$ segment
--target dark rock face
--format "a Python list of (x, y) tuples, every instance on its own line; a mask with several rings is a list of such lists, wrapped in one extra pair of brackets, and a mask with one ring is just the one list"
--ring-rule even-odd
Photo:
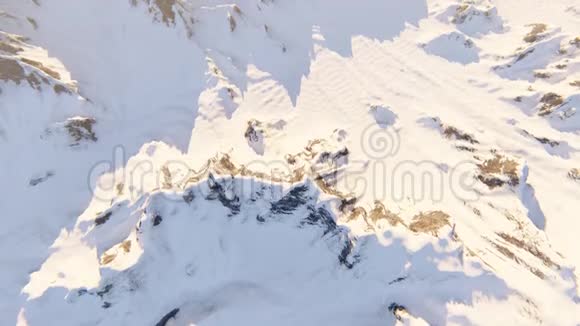
[(253, 119), (248, 121), (248, 125), (244, 135), (247, 141), (249, 146), (259, 155), (263, 155), (265, 150), (264, 132), (262, 123), (259, 121)]
[(228, 198), (225, 187), (216, 180), (214, 176), (210, 173), (208, 182), (210, 191), (210, 193), (207, 197), (208, 200), (213, 200), (217, 199), (221, 202), (223, 206), (229, 208), (232, 214), (235, 215), (240, 212), (241, 205), (239, 197), (237, 195), (229, 196)]
[(540, 100), (541, 105), (540, 110), (538, 114), (541, 116), (544, 116), (550, 114), (554, 109), (555, 108), (563, 104), (564, 103), (564, 99), (561, 95), (551, 92), (544, 95), (543, 96)]
[(495, 177), (491, 177), (479, 175), (477, 178), (491, 189), (492, 189), (504, 186), (506, 183), (506, 182), (500, 179)]
[(275, 214), (292, 214), (297, 208), (306, 204), (311, 198), (307, 195), (309, 188), (307, 185), (301, 185), (292, 189), (291, 191), (278, 201), (271, 204), (271, 212)]
[(475, 137), (458, 129), (452, 126), (445, 126), (443, 132), (444, 136), (450, 139), (453, 138), (457, 140), (469, 142), (471, 144), (479, 144), (479, 141), (474, 138)]
[(160, 215), (156, 214), (153, 219), (153, 226), (158, 226), (163, 220), (163, 219)]
[(355, 255), (353, 255), (354, 249), (354, 244), (352, 240), (348, 238), (347, 238), (345, 242), (345, 244), (338, 257), (339, 263), (344, 266), (348, 269), (352, 269), (359, 260), (359, 256)]
[(54, 176), (54, 172), (50, 171), (47, 171), (44, 176), (36, 178), (34, 178), (29, 181), (29, 185), (31, 186), (35, 186), (47, 180), (51, 177)]
[(397, 303), (394, 302), (389, 305), (388, 310), (394, 315), (397, 320), (402, 320), (401, 314), (403, 314), (407, 312), (407, 311), (406, 307)]
[(318, 225), (324, 229), (324, 235), (337, 230), (337, 225), (334, 219), (329, 211), (322, 207), (315, 209), (311, 209), (310, 213), (304, 220), (301, 224)]
[(189, 204), (195, 199), (195, 195), (193, 191), (187, 191), (183, 196), (183, 200), (188, 204)]
[(96, 124), (96, 120), (92, 118), (80, 118), (78, 119), (71, 119), (66, 122), (65, 127), (73, 141), (72, 146), (76, 146), (80, 144), (80, 142), (84, 140), (89, 141), (96, 142), (98, 139), (92, 127)]
[(112, 212), (110, 211), (100, 216), (95, 219), (95, 225), (101, 225), (105, 223), (109, 220), (112, 215)]
[(111, 291), (113, 287), (113, 284), (107, 284), (103, 289), (95, 293), (102, 298), (103, 296)]
[(352, 269), (359, 260), (358, 256), (354, 254), (355, 245), (352, 239), (340, 229), (336, 223), (335, 219), (330, 211), (323, 207), (316, 208), (312, 207), (308, 207), (309, 213), (304, 220), (300, 221), (302, 226), (309, 225), (317, 226), (323, 228), (323, 237), (330, 234), (331, 238), (335, 237), (339, 239), (339, 243), (343, 242), (338, 258), (339, 263), (348, 269)]
[(491, 190), (497, 187), (501, 187), (506, 183), (514, 187), (519, 184), (518, 164), (515, 160), (496, 154), (494, 157), (486, 160), (481, 164), (477, 165), (481, 173), (477, 176), (478, 180), (487, 185)]
[(156, 326), (165, 326), (168, 322), (171, 319), (175, 318), (178, 313), (180, 310), (179, 308), (175, 308), (161, 318), (156, 324)]

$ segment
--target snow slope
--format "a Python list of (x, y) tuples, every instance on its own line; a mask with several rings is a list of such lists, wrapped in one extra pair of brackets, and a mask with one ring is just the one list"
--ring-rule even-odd
[(580, 5), (571, 0), (538, 1), (374, 0), (355, 1), (90, 0), (0, 0), (0, 164), (2, 227), (0, 241), (0, 324), (124, 325), (335, 324), (518, 324), (579, 325), (580, 319), (578, 230), (580, 201), (580, 38)]

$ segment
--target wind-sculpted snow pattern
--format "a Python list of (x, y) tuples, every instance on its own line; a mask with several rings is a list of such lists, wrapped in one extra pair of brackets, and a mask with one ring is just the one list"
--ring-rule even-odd
[(580, 7), (579, 1), (437, 0), (77, 0), (0, 0), (0, 210), (3, 224), (0, 233), (0, 325), (580, 325), (579, 255), (578, 246), (580, 195)]

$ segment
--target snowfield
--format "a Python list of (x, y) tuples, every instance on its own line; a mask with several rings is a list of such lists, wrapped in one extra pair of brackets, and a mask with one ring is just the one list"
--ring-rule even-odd
[(580, 3), (575, 0), (359, 0), (0, 0), (0, 210), (3, 224), (0, 233), (0, 325), (496, 325), (580, 325), (580, 244)]

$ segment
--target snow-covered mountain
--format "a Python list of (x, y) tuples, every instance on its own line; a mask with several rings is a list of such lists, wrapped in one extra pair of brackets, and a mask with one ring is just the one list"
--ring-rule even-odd
[(0, 166), (2, 227), (0, 231), (0, 325), (497, 325), (580, 325), (580, 308), (578, 235), (580, 222), (580, 3), (575, 0), (405, 0), (0, 0)]

